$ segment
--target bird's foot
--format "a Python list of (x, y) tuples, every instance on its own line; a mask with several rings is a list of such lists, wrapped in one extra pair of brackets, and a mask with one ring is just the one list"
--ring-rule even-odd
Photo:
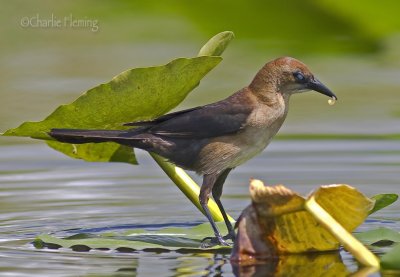
[(233, 230), (231, 233), (230, 231), (227, 235), (223, 236), (223, 239), (226, 240), (232, 240), (230, 241), (235, 242), (236, 236), (236, 234)]
[(200, 246), (200, 248), (210, 248), (218, 245), (225, 246), (232, 246), (232, 243), (228, 243), (224, 238), (228, 236), (230, 235), (228, 235), (224, 237), (220, 236), (212, 237), (207, 237), (202, 240)]
[[(203, 248), (211, 248), (211, 247), (219, 245), (224, 246), (232, 246), (234, 242), (236, 237), (236, 233), (233, 231), (231, 232), (230, 232), (226, 235), (222, 237), (221, 236), (211, 237), (207, 237), (202, 240), (201, 243), (200, 247)], [(233, 242), (231, 243), (227, 242), (226, 240), (230, 240)]]

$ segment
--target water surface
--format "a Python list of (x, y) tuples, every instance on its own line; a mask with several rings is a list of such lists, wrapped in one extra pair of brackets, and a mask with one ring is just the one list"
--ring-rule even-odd
[[(107, 276), (125, 274), (132, 276), (213, 276), (217, 275), (232, 276), (232, 268), (227, 255), (215, 254), (180, 254), (175, 252), (163, 253), (140, 252), (127, 254), (110, 251), (105, 252), (93, 250), (86, 253), (74, 252), (70, 249), (48, 250), (36, 250), (31, 243), (37, 234), (52, 233), (63, 235), (88, 231), (92, 232), (121, 231), (138, 227), (151, 228), (161, 228), (171, 226), (189, 227), (206, 220), (170, 181), (145, 152), (138, 152), (140, 165), (89, 163), (70, 159), (48, 148), (43, 144), (26, 144), (22, 145), (4, 145), (0, 147), (0, 225), (0, 271), (10, 276)], [(305, 195), (320, 184), (341, 183), (351, 184), (369, 196), (380, 193), (399, 192), (400, 143), (396, 141), (375, 141), (363, 140), (329, 141), (275, 141), (259, 156), (233, 171), (225, 185), (223, 201), (230, 214), (236, 218), (249, 203), (248, 184), (249, 177), (256, 177), (270, 184), (282, 183)], [(366, 230), (384, 226), (400, 230), (399, 202), (372, 216), (359, 230)], [(348, 253), (341, 251), (343, 262), (351, 272), (357, 269), (356, 263)], [(194, 175), (195, 180), (200, 181), (199, 177)]]

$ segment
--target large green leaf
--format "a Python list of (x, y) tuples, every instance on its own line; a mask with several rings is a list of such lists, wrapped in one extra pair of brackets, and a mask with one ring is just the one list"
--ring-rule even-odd
[(202, 49), (200, 53), (201, 57), (189, 58), (178, 58), (165, 65), (143, 68), (136, 68), (128, 70), (116, 76), (109, 82), (90, 89), (72, 103), (60, 106), (44, 120), (39, 122), (26, 122), (16, 128), (7, 131), (2, 135), (11, 136), (23, 136), (47, 140), (49, 146), (71, 157), (83, 159), (87, 161), (112, 161), (136, 163), (135, 157), (131, 148), (112, 143), (73, 145), (56, 142), (47, 134), (51, 128), (114, 129), (123, 129), (123, 123), (150, 119), (166, 113), (178, 105), (199, 83), (201, 79), (221, 61), (222, 57), (210, 56), (221, 54), (233, 37), (233, 32), (222, 32), (211, 39)]
[(120, 128), (125, 123), (133, 120), (143, 120), (159, 116), (174, 108), (193, 88), (197, 86), (202, 77), (221, 61), (221, 57), (210, 57), (205, 56), (193, 58), (179, 58), (165, 65), (145, 68), (137, 68), (126, 71), (116, 76), (109, 82), (90, 89), (71, 104), (60, 106), (49, 116), (45, 120), (38, 122), (26, 122), (17, 128), (9, 130), (3, 135), (22, 136), (27, 136), (38, 139), (51, 139), (47, 133), (53, 128), (102, 128), (109, 129)]
[(137, 162), (132, 148), (130, 147), (122, 146), (118, 144), (110, 142), (106, 143), (100, 143), (76, 144), (62, 143), (55, 141), (51, 141), (49, 140), (45, 142), (52, 148), (65, 154), (70, 157), (78, 159), (83, 159), (90, 162), (124, 162), (133, 164), (137, 164)]

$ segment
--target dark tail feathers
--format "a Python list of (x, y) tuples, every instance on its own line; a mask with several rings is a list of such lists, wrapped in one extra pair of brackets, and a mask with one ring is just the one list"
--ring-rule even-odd
[(63, 142), (77, 144), (90, 143), (111, 142), (109, 141), (121, 143), (123, 141), (127, 139), (122, 136), (127, 133), (126, 131), (114, 130), (92, 130), (70, 129), (51, 129), (49, 135), (54, 138), (58, 141)]

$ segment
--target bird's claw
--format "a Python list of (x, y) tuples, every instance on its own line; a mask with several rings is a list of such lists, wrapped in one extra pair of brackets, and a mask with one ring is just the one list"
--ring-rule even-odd
[(200, 248), (209, 248), (220, 245), (223, 246), (231, 246), (233, 245), (227, 242), (221, 237), (206, 237), (201, 241)]
[(210, 248), (218, 245), (223, 246), (232, 246), (233, 244), (226, 241), (228, 239), (234, 241), (234, 235), (232, 240), (232, 234), (229, 234), (223, 237), (219, 236), (215, 237), (207, 237), (205, 238), (201, 241), (200, 248)]
[(234, 242), (236, 238), (236, 236), (235, 232), (229, 232), (228, 234), (222, 237), (224, 241), (225, 240), (232, 240), (230, 241)]

